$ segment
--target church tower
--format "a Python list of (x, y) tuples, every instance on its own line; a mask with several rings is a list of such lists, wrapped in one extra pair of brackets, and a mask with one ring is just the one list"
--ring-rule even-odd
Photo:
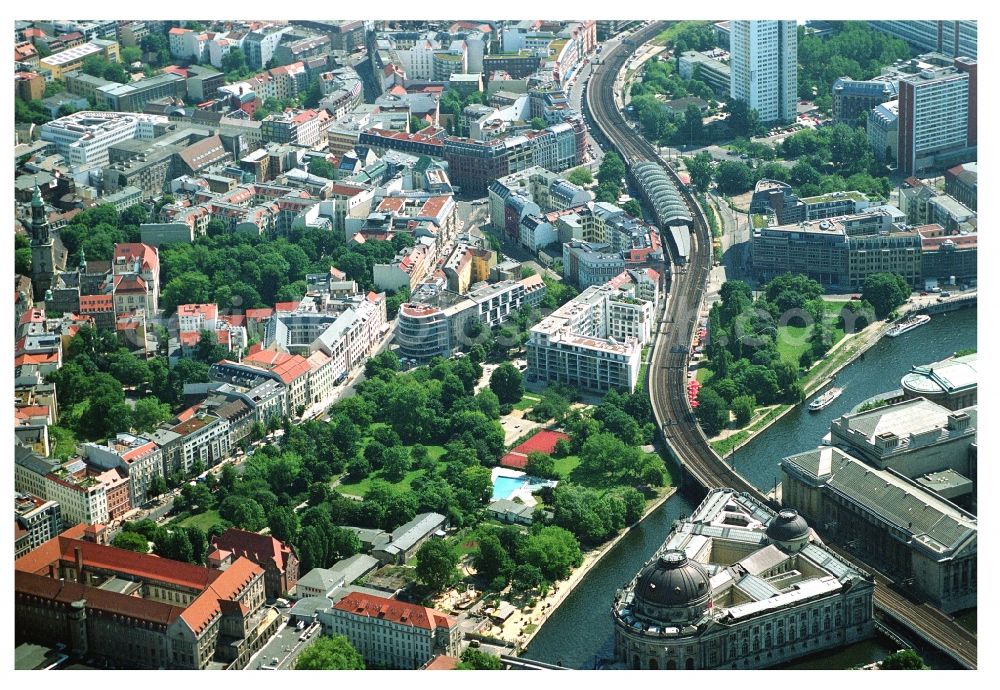
[(31, 205), (30, 243), (32, 254), (32, 284), (35, 300), (42, 300), (54, 281), (55, 263), (54, 243), (51, 236), (44, 203), (42, 199), (39, 187), (36, 185), (32, 198)]

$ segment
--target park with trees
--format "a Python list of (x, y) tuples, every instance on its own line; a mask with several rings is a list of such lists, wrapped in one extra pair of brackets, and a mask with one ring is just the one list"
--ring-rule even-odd
[(824, 358), (831, 347), (848, 334), (856, 333), (875, 319), (875, 310), (869, 301), (830, 301), (822, 299), (823, 289), (818, 282), (799, 274), (786, 273), (769, 281), (757, 297), (743, 281), (727, 281), (720, 289), (720, 299), (709, 312), (704, 362), (696, 374), (702, 386), (698, 394), (697, 417), (707, 436), (716, 436), (730, 425), (730, 415), (734, 415), (736, 428), (744, 427), (753, 420), (758, 408), (794, 404), (804, 399), (802, 380), (814, 363)]

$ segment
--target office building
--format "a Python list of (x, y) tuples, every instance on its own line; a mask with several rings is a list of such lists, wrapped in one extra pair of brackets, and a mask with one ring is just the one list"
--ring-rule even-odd
[(59, 52), (39, 60), (39, 71), (45, 77), (46, 81), (53, 80), (62, 81), (66, 73), (81, 68), (85, 59), (93, 55), (100, 56), (111, 62), (120, 62), (118, 42), (99, 39), (95, 39), (89, 42)]
[(103, 470), (120, 470), (129, 481), (131, 507), (139, 507), (145, 504), (149, 497), (148, 491), (154, 477), (165, 478), (162, 452), (155, 442), (147, 438), (120, 432), (115, 438), (109, 439), (106, 444), (86, 443), (83, 447), (88, 464)]
[(899, 160), (899, 101), (890, 101), (879, 105), (869, 111), (866, 124), (866, 130), (870, 147), (876, 159), (881, 163), (893, 165)]
[(95, 103), (98, 108), (115, 112), (141, 112), (148, 102), (166, 98), (181, 102), (187, 94), (186, 79), (180, 75), (167, 72), (162, 74), (126, 84), (111, 83), (95, 88)]
[(905, 41), (919, 50), (940, 52), (952, 57), (966, 56), (975, 59), (977, 55), (977, 45), (978, 31), (977, 22), (972, 20), (879, 20), (867, 22), (872, 28)]
[(30, 494), (15, 491), (15, 559), (19, 557), (59, 534), (62, 530), (62, 520), (60, 507), (57, 502), (49, 500)]
[(716, 49), (708, 52), (686, 51), (681, 54), (678, 60), (678, 72), (683, 79), (696, 79), (709, 85), (718, 96), (726, 96), (730, 95), (731, 81), (731, 66), (721, 60), (728, 59), (729, 55), (726, 51)]
[(610, 251), (610, 245), (577, 241), (572, 241), (563, 244), (563, 272), (566, 280), (581, 289), (585, 289), (591, 286), (604, 284), (625, 269), (625, 260), (623, 255), (619, 252)]
[(855, 80), (848, 77), (840, 77), (832, 84), (832, 109), (835, 122), (842, 123), (855, 126), (860, 115), (867, 113), (881, 104), (891, 101), (897, 96), (897, 82), (890, 78), (878, 78), (870, 80)]
[(167, 117), (144, 114), (81, 111), (46, 123), (40, 127), (40, 139), (53, 143), (57, 151), (73, 168), (87, 166), (106, 166), (110, 163), (109, 150), (114, 145), (133, 139), (152, 140), (156, 135), (158, 125), (166, 125)]
[(915, 75), (908, 75), (900, 79), (898, 106), (898, 169), (904, 174), (911, 175), (928, 169), (947, 166), (975, 159), (976, 140), (974, 115), (976, 102), (976, 62), (967, 60), (954, 66), (928, 68)]
[[(782, 502), (800, 511), (848, 549), (892, 574), (894, 578), (947, 613), (976, 606), (977, 574), (977, 519), (950, 501), (927, 490), (922, 484), (890, 469), (876, 469), (837, 447), (827, 446), (784, 458), (782, 462)], [(941, 484), (941, 477), (929, 476), (924, 481)], [(962, 478), (956, 477), (948, 482), (957, 486)]]
[(668, 538), (628, 585), (619, 591), (612, 606), (615, 658), (620, 667), (634, 669), (745, 669), (770, 667), (824, 650), (840, 648), (866, 639), (873, 634), (874, 581), (872, 576), (838, 557), (795, 510), (774, 511), (746, 494), (720, 488), (712, 489), (690, 517), (676, 522)]
[(956, 166), (945, 171), (945, 192), (973, 211), (977, 211), (977, 190), (978, 164), (974, 162)]
[(877, 206), (857, 214), (754, 229), (752, 234), (751, 247), (753, 267), (760, 279), (765, 281), (789, 271), (806, 275), (832, 289), (860, 291), (868, 274), (882, 272), (900, 273), (914, 289), (921, 285), (922, 274), (921, 253), (921, 238), (918, 232), (904, 225), (905, 215), (893, 206)]
[(242, 49), (245, 55), (247, 65), (252, 69), (263, 69), (270, 63), (284, 35), (293, 30), (292, 26), (270, 26), (247, 34), (242, 41)]
[(792, 122), (796, 119), (797, 91), (797, 30), (795, 21), (749, 20), (732, 20), (730, 44), (731, 97), (746, 102), (750, 108), (756, 110), (761, 122)]
[(19, 98), (25, 101), (39, 100), (43, 98), (45, 91), (45, 81), (41, 76), (33, 72), (21, 71), (15, 73), (15, 95)]

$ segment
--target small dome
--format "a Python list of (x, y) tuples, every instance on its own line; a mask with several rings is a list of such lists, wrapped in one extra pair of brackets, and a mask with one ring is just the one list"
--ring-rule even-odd
[(683, 552), (671, 550), (643, 569), (639, 576), (635, 589), (636, 596), (650, 605), (662, 607), (688, 607), (706, 601), (711, 593), (708, 574), (700, 564), (689, 560)]
[(772, 541), (785, 542), (799, 541), (809, 536), (809, 528), (807, 522), (793, 509), (782, 509), (767, 527), (766, 534)]

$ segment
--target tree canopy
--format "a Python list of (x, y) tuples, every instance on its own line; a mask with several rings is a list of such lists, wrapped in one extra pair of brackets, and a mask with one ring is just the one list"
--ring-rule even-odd
[(903, 276), (895, 273), (875, 273), (867, 276), (863, 285), (862, 294), (863, 300), (871, 305), (877, 318), (884, 319), (898, 307), (905, 303), (911, 292), (910, 287)]
[(366, 669), (362, 655), (351, 645), (346, 636), (337, 635), (333, 636), (321, 636), (301, 652), (296, 661), (295, 670), (361, 670)]

